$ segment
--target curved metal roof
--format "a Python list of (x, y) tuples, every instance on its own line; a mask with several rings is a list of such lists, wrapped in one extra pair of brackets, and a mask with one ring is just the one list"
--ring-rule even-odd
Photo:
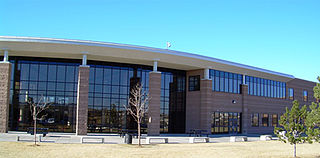
[(88, 59), (97, 60), (121, 62), (139, 64), (152, 65), (152, 60), (156, 58), (160, 58), (159, 66), (164, 67), (186, 70), (199, 69), (211, 67), (215, 69), (231, 72), (250, 75), (260, 77), (282, 81), (288, 81), (294, 78), (294, 76), (287, 74), (264, 69), (256, 67), (238, 63), (201, 55), (178, 51), (134, 45), (120, 44), (116, 43), (102, 42), (83, 40), (58, 39), (52, 38), (25, 37), (7, 36), (0, 36), (0, 48), (6, 48), (10, 50), (9, 55), (20, 56), (25, 55), (29, 56), (50, 57), (60, 57), (61, 53), (65, 55), (61, 57), (77, 58), (81, 58), (81, 52), (87, 51), (89, 54)]

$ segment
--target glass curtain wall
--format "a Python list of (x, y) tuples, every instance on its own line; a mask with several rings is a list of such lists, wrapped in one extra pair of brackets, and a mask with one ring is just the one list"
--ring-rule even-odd
[[(88, 128), (89, 132), (118, 132), (123, 129), (135, 130), (137, 126), (136, 123), (130, 115), (127, 115), (125, 107), (128, 105), (128, 100), (130, 92), (130, 89), (134, 87), (140, 81), (143, 87), (143, 91), (148, 91), (149, 87), (149, 74), (150, 70), (146, 70), (138, 68), (126, 67), (112, 66), (94, 65), (90, 65), (89, 91), (88, 124)], [(141, 125), (142, 132), (146, 132), (147, 128), (147, 123), (145, 118)]]
[[(25, 131), (27, 128), (32, 126), (32, 121), (29, 106), (27, 102), (29, 98), (36, 103), (43, 96), (50, 104), (50, 108), (44, 113), (48, 114), (39, 122), (39, 127), (47, 127), (50, 131), (69, 132), (75, 132), (75, 121), (77, 97), (78, 68), (81, 62), (80, 60), (69, 60), (38, 58), (11, 57), (11, 63), (13, 64), (10, 94), (10, 117), (9, 122), (10, 130), (20, 130)], [(148, 66), (113, 63), (88, 61), (90, 66), (88, 112), (88, 132), (117, 132), (122, 129), (135, 128), (137, 124), (126, 114), (124, 105), (127, 105), (130, 90), (137, 82), (141, 82), (145, 91), (149, 91), (149, 73), (153, 68)], [(162, 72), (161, 93), (161, 113), (160, 117), (161, 123), (161, 132), (182, 133), (185, 129), (185, 72), (175, 70), (158, 68)], [(141, 125), (144, 133), (147, 129), (147, 116)]]
[[(141, 83), (145, 91), (149, 91), (149, 73), (152, 69), (147, 69), (136, 67), (126, 67), (94, 65), (91, 65), (90, 69), (89, 102), (89, 107), (88, 128), (90, 132), (117, 132), (123, 129), (135, 130), (137, 127), (136, 123), (131, 116), (126, 114), (124, 106), (128, 104), (128, 97), (131, 89), (137, 82)], [(160, 126), (160, 133), (167, 133), (184, 132), (185, 124), (184, 126), (185, 114), (185, 73), (177, 72), (169, 72), (166, 70), (159, 69), (161, 72), (161, 79)], [(147, 132), (147, 113), (141, 125), (142, 132)]]
[(185, 82), (185, 73), (178, 72), (172, 73), (174, 72), (162, 72), (161, 77), (161, 89), (160, 122), (160, 132), (165, 133), (169, 132), (170, 133), (184, 133), (185, 129), (185, 90), (186, 85)]
[(49, 104), (49, 108), (41, 114), (41, 118), (38, 122), (38, 127), (46, 127), (50, 129), (50, 131), (55, 131), (72, 132), (75, 128), (75, 113), (77, 90), (77, 86), (78, 64), (74, 63), (50, 62), (23, 60), (13, 60), (13, 74), (14, 74), (12, 82), (13, 85), (11, 91), (13, 91), (10, 112), (10, 130), (23, 130), (23, 131), (32, 126), (32, 119), (30, 110), (28, 100), (36, 104), (39, 102), (45, 101)]

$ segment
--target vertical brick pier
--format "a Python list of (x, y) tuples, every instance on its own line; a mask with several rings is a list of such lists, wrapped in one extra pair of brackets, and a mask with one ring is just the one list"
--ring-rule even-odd
[(242, 103), (242, 123), (241, 121), (242, 125), (241, 132), (243, 134), (247, 134), (248, 132), (249, 125), (250, 121), (250, 118), (248, 108), (248, 85), (244, 84), (242, 84), (241, 87)]
[(150, 72), (149, 75), (149, 95), (151, 99), (150, 98), (149, 105), (148, 113), (149, 119), (151, 116), (151, 122), (148, 123), (148, 135), (150, 135), (155, 136), (160, 135), (160, 106), (161, 88), (161, 72)]
[(1, 62), (0, 65), (0, 133), (7, 133), (8, 131), (9, 110), (9, 106), (10, 88), (11, 70), (12, 68), (11, 63), (7, 62)]
[(88, 66), (79, 66), (78, 79), (78, 84), (77, 101), (77, 105), (76, 124), (76, 135), (87, 135), (87, 130), (88, 110), (88, 101), (89, 81), (89, 77), (90, 67)]
[(211, 118), (210, 113), (211, 115), (210, 108), (211, 110), (210, 106), (212, 106), (211, 98), (212, 90), (212, 80), (210, 79), (202, 79), (200, 82), (200, 107), (200, 129), (203, 129), (208, 131), (209, 133), (211, 130)]

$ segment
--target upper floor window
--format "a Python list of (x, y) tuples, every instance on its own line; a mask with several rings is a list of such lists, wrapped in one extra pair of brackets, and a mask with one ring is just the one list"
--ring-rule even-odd
[(210, 76), (212, 80), (212, 90), (214, 91), (232, 93), (240, 93), (240, 86), (242, 83), (242, 75), (234, 73), (227, 72), (216, 70), (210, 70)]
[(289, 99), (292, 100), (294, 99), (294, 89), (293, 88), (289, 88)]
[(308, 93), (305, 89), (303, 92), (303, 101), (307, 102), (308, 100)]
[(189, 91), (199, 91), (200, 89), (200, 75), (196, 75), (198, 76), (189, 76)]
[(286, 84), (285, 82), (276, 81), (272, 80), (250, 76), (246, 76), (246, 83), (248, 86), (248, 94), (251, 95), (267, 97), (276, 98), (280, 98), (284, 99), (285, 98), (285, 94)]

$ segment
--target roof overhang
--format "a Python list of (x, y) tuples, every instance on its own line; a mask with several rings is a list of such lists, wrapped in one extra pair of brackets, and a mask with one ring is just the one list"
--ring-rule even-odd
[(19, 37), (7, 36), (0, 36), (0, 49), (5, 48), (9, 50), (9, 56), (47, 57), (52, 58), (59, 58), (82, 59), (82, 52), (88, 52), (88, 60), (93, 60), (113, 62), (148, 65), (152, 67), (154, 59), (159, 59), (158, 66), (160, 67), (184, 70), (189, 70), (202, 69), (210, 67), (213, 69), (236, 73), (245, 74), (252, 76), (286, 82), (295, 78), (294, 76), (264, 69), (237, 63), (210, 57), (172, 50), (147, 47), (131, 45), (112, 43), (78, 40), (57, 39), (49, 38)]

